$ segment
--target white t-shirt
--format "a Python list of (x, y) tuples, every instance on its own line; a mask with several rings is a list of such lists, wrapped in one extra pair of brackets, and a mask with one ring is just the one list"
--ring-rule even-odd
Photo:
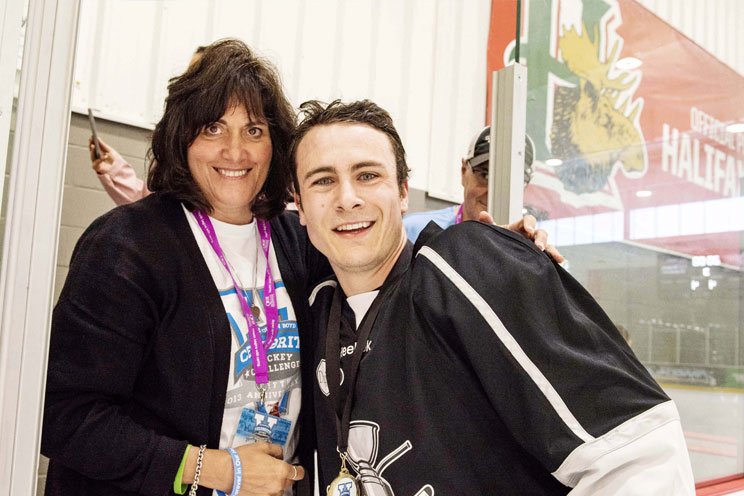
[[(194, 216), (184, 208), (190, 226), (220, 294), (231, 329), (230, 373), (220, 439), (219, 449), (239, 446), (245, 442), (236, 434), (239, 421), (244, 408), (255, 409), (259, 396), (251, 363), (247, 321), (242, 311), (232, 280), (212, 248)], [(284, 459), (288, 462), (294, 462), (298, 436), (297, 420), (301, 404), (301, 382), (298, 326), (289, 296), (283, 283), (272, 244), (270, 248), (270, 260), (278, 304), (279, 324), (276, 340), (267, 354), (269, 381), (266, 397), (266, 410), (270, 412), (288, 391), (287, 413), (280, 417), (290, 420), (292, 424), (284, 449)], [(266, 324), (263, 302), (263, 291), (266, 261), (264, 253), (260, 246), (256, 222), (240, 226), (225, 223), (210, 217), (218, 241), (238, 283), (243, 290), (250, 305), (258, 295), (261, 312), (258, 322), (263, 334)]]
[(358, 329), (369, 308), (378, 294), (380, 290), (375, 290), (358, 294), (347, 298), (347, 302), (355, 314), (356, 328)]

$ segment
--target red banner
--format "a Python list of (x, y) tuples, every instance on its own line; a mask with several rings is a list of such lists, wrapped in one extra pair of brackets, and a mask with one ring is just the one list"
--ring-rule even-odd
[[(524, 0), (520, 57), (528, 68), (528, 104), (527, 131), (536, 144), (535, 176), (525, 191), (525, 202), (538, 216), (559, 245), (630, 240), (686, 254), (718, 258), (722, 263), (741, 266), (741, 233), (744, 229), (744, 133), (733, 134), (725, 129), (729, 124), (744, 121), (744, 78), (633, 0)], [(488, 51), (488, 74), (513, 60), (516, 24), (516, 0), (493, 0)]]

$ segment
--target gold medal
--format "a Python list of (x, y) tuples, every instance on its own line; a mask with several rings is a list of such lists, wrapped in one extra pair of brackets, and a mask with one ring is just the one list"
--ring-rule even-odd
[(258, 320), (260, 316), (260, 309), (256, 306), (255, 305), (250, 307), (253, 317)]
[(356, 480), (349, 472), (345, 464), (346, 454), (344, 453), (340, 455), (341, 457), (341, 469), (338, 476), (330, 483), (327, 492), (327, 496), (361, 496)]

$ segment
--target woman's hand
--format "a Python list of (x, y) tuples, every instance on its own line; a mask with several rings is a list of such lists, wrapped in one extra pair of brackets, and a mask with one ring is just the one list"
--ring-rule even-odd
[(240, 457), (243, 468), (243, 478), (240, 495), (250, 496), (259, 495), (280, 495), (296, 481), (304, 478), (305, 472), (303, 467), (291, 465), (283, 461), (283, 451), (281, 445), (259, 442), (235, 448)]
[(100, 139), (98, 139), (101, 156), (98, 158), (95, 157), (95, 148), (92, 135), (89, 139), (89, 147), (92, 165), (93, 170), (98, 174), (107, 174), (111, 169), (116, 158), (120, 156), (118, 152)]
[[(304, 467), (290, 465), (282, 460), (283, 454), (282, 447), (276, 444), (259, 442), (235, 448), (241, 460), (242, 472), (241, 496), (267, 496), (280, 495), (296, 481), (305, 477)], [(229, 495), (232, 490), (234, 478), (232, 460), (230, 455), (226, 450), (205, 450), (199, 485), (222, 491)], [(198, 447), (192, 447), (189, 452), (183, 475), (183, 483), (188, 484), (192, 482), (196, 465), (196, 460), (198, 453)]]

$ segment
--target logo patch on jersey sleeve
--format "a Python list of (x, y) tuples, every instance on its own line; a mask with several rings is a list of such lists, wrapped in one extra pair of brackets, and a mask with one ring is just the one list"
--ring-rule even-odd
[[(320, 389), (323, 394), (328, 397), (330, 394), (328, 386), (326, 371), (326, 360), (322, 359), (319, 363), (316, 369), (316, 378)], [(340, 371), (340, 385), (343, 385), (344, 381), (344, 373), (342, 369)]]

